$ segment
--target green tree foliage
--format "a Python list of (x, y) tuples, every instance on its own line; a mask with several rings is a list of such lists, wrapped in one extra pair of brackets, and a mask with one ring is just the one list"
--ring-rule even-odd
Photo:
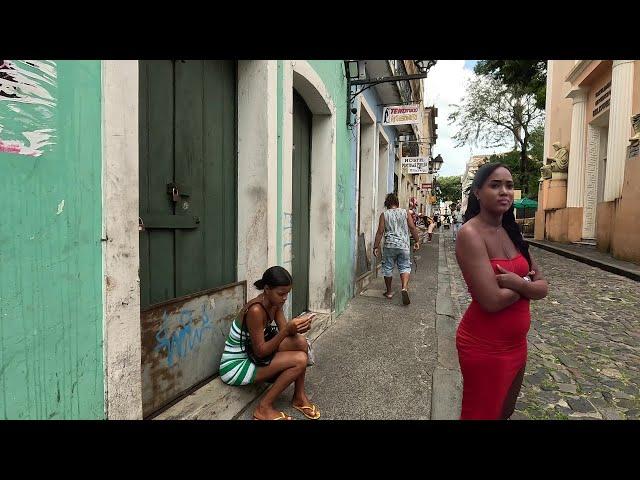
[(521, 178), (523, 194), (530, 194), (530, 168), (529, 163), (532, 135), (538, 135), (543, 124), (544, 112), (536, 107), (535, 97), (531, 94), (521, 94), (512, 87), (506, 86), (491, 75), (477, 76), (469, 81), (466, 94), (461, 105), (451, 105), (455, 108), (448, 118), (450, 124), (458, 124), (458, 129), (453, 138), (458, 146), (469, 144), (478, 144), (488, 147), (496, 147), (505, 146), (512, 142), (520, 157), (518, 168), (513, 171)]
[(504, 85), (513, 88), (520, 95), (534, 95), (536, 102), (536, 107), (541, 110), (545, 110), (546, 92), (547, 60), (480, 60), (474, 68), (474, 72), (479, 75), (488, 75), (499, 81)]
[(532, 158), (541, 163), (543, 162), (544, 142), (544, 125), (537, 125), (532, 131), (530, 138), (530, 146), (529, 154)]
[[(528, 191), (525, 197), (537, 200), (538, 194), (538, 188), (540, 173), (540, 169), (542, 166), (542, 158), (544, 135), (544, 129), (540, 126), (532, 132), (531, 137), (529, 155), (527, 166), (527, 174), (524, 178), (520, 174), (520, 152), (516, 150), (501, 154), (494, 154), (489, 157), (489, 162), (498, 162), (506, 164), (512, 172), (514, 181), (514, 188)], [(527, 182), (527, 189), (523, 188), (523, 181)]]
[(523, 191), (528, 191), (522, 196), (537, 200), (538, 190), (538, 180), (540, 176), (540, 171), (541, 163), (531, 158), (527, 164), (527, 174), (525, 178), (527, 185), (526, 190), (523, 186), (523, 177), (519, 174), (520, 156), (520, 152), (516, 150), (502, 154), (494, 154), (489, 157), (489, 162), (498, 162), (506, 164), (509, 169), (513, 174), (514, 184), (514, 189), (519, 189)]
[(461, 176), (451, 176), (447, 177), (439, 177), (437, 180), (437, 184), (440, 189), (439, 199), (445, 201), (451, 201), (457, 204), (461, 202), (462, 192)]

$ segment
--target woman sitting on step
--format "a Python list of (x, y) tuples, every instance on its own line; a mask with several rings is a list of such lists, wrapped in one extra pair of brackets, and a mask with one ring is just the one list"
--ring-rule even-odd
[[(309, 331), (315, 314), (308, 314), (293, 318), (288, 324), (283, 313), (283, 307), (292, 288), (293, 281), (289, 271), (279, 266), (273, 266), (266, 270), (261, 279), (254, 283), (255, 287), (263, 292), (245, 305), (238, 319), (233, 321), (221, 360), (219, 373), (222, 381), (227, 384), (236, 386), (264, 382), (274, 383), (264, 395), (253, 413), (253, 418), (260, 420), (291, 420), (291, 417), (280, 411), (275, 410), (273, 403), (279, 394), (285, 390), (290, 383), (295, 382), (292, 406), (311, 419), (320, 419), (320, 413), (316, 405), (311, 403), (305, 392), (304, 385), (305, 375), (308, 362), (308, 343), (303, 334)], [(275, 321), (276, 326), (271, 325)]]

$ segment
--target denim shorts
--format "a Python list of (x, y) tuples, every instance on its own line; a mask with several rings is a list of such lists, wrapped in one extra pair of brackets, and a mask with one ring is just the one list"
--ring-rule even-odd
[(396, 264), (400, 273), (411, 273), (411, 267), (410, 250), (408, 249), (394, 248), (384, 247), (382, 261), (382, 274), (386, 277), (391, 277), (393, 273), (394, 264)]

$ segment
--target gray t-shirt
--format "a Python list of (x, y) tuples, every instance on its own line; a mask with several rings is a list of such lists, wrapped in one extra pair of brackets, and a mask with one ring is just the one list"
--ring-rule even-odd
[(410, 249), (409, 231), (407, 221), (407, 212), (405, 209), (397, 208), (393, 208), (384, 211), (385, 228), (384, 233), (384, 247), (391, 248)]

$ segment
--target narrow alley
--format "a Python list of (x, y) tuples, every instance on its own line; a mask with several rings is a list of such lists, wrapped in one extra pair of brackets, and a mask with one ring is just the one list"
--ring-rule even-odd
[[(394, 272), (393, 288), (396, 292), (391, 301), (383, 297), (384, 281), (380, 274), (366, 291), (352, 300), (342, 315), (337, 318), (336, 323), (318, 338), (314, 344), (317, 364), (307, 369), (306, 384), (310, 398), (322, 408), (322, 419), (343, 420), (426, 420), (431, 418), (432, 379), (437, 357), (435, 325), (436, 280), (438, 260), (437, 234), (432, 243), (424, 243), (416, 256), (409, 288), (411, 303), (406, 307), (402, 305), (398, 272)], [(304, 419), (303, 415), (290, 408), (289, 404), (293, 390), (291, 385), (281, 396), (275, 407), (287, 412), (296, 419)], [(241, 415), (240, 419), (250, 419), (255, 405), (251, 404)]]

